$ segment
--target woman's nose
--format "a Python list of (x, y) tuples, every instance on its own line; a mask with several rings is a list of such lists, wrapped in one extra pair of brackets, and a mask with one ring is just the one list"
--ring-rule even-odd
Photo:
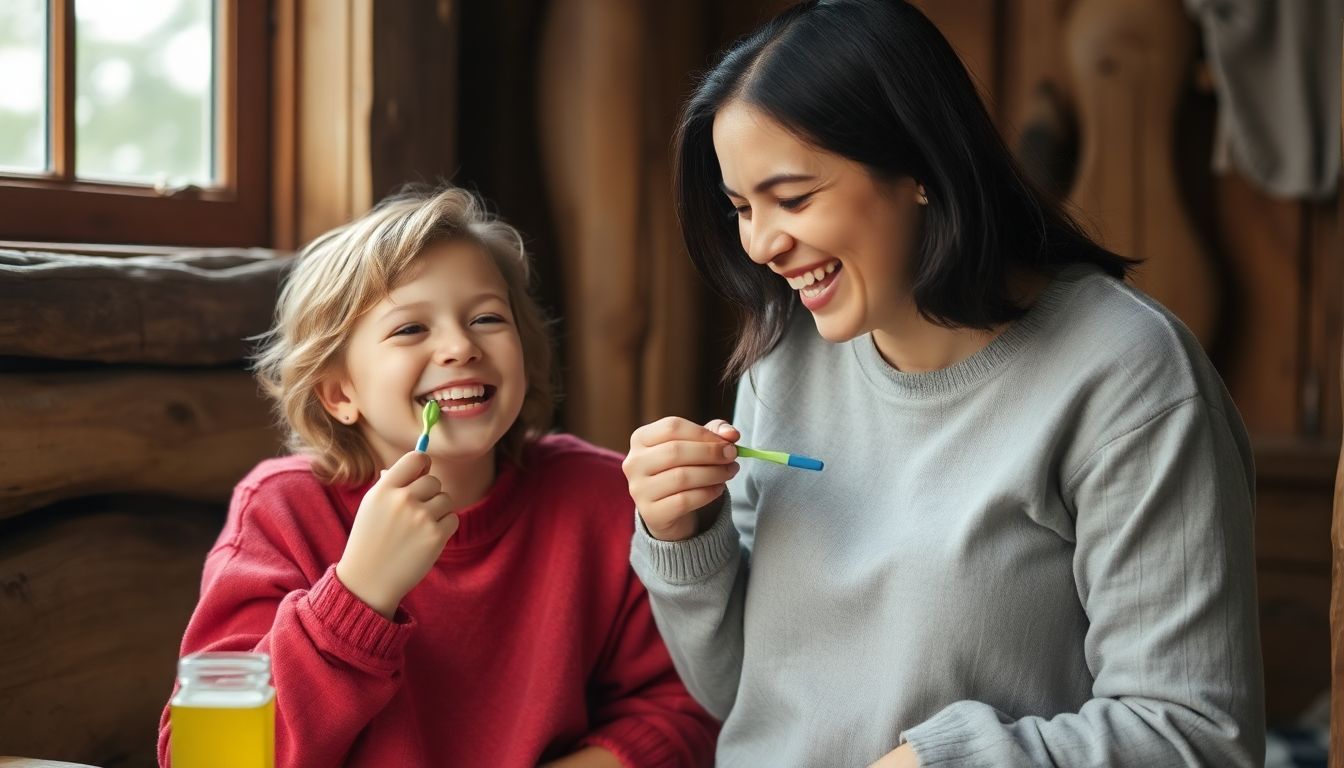
[(768, 264), (793, 248), (794, 240), (789, 234), (780, 229), (763, 226), (759, 228), (754, 228), (748, 237), (744, 247), (752, 261), (762, 265)]

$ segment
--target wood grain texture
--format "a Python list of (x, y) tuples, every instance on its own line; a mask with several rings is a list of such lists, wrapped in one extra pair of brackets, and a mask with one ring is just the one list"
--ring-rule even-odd
[(1219, 176), (1214, 183), (1216, 241), (1237, 291), (1233, 324), (1228, 330), (1232, 338), (1220, 370), (1250, 432), (1260, 435), (1294, 435), (1299, 427), (1302, 361), (1302, 320), (1305, 297), (1300, 275), (1303, 234), (1300, 203), (1273, 199), (1235, 173)]
[(189, 252), (175, 255), (120, 258), (65, 254), (0, 251), (0, 355), (114, 363), (141, 363), (175, 365), (210, 365), (242, 361), (251, 350), (247, 337), (262, 333), (269, 327), (280, 280), (292, 261), (264, 249)]
[(567, 427), (588, 440), (615, 450), (625, 446), (638, 418), (640, 379), (638, 357), (649, 325), (640, 265), (648, 255), (643, 233), (642, 121), (642, 7), (620, 0), (559, 0), (551, 4), (543, 39), (539, 75), (539, 112), (542, 152), (563, 270), (568, 334), (564, 344), (568, 367), (565, 404)]
[(458, 15), (455, 2), (431, 0), (404, 1), (392, 3), (374, 3), (372, 30), (372, 110), (369, 121), (371, 187), (374, 200), (380, 199), (408, 182), (432, 184), (451, 178), (456, 169), (458, 64)]
[(996, 99), (1002, 93), (1001, 68), (1001, 0), (913, 0), (912, 4), (919, 8), (935, 25), (956, 51), (970, 74), (991, 115), (997, 118), (1002, 114)]
[(0, 378), (0, 518), (9, 517), (60, 500), (91, 494), (131, 492), (162, 494), (178, 498), (225, 501), (234, 485), (259, 460), (279, 453), (279, 442), (266, 403), (259, 397), (256, 383), (246, 372), (234, 370), (164, 372), (107, 370), (42, 374), (7, 374)]
[(1100, 241), (1112, 251), (1145, 260), (1135, 275), (1137, 284), (1181, 318), (1207, 347), (1214, 341), (1219, 299), (1215, 269), (1181, 199), (1173, 160), (1177, 106), (1187, 83), (1197, 32), (1178, 4), (1169, 0), (1079, 0), (1073, 7), (1066, 26), (1067, 55), (1079, 112), (1080, 140), (1080, 169), (1069, 199), (1095, 224)]
[(0, 756), (0, 768), (97, 768), (83, 763), (77, 763), (8, 756)]
[(0, 706), (0, 742), (8, 752), (36, 758), (75, 761), (114, 768), (155, 765), (157, 720), (172, 690), (181, 637), (197, 597), (204, 556), (223, 524), (223, 506), (180, 503), (141, 497), (100, 497), (44, 508), (40, 514), (0, 524)]
[[(1335, 726), (1331, 729), (1329, 757), (1331, 768), (1344, 768), (1344, 702), (1344, 452), (1336, 475), (1331, 533), (1332, 566), (1331, 577), (1332, 584), (1329, 613), (1331, 697), (1331, 721)], [(1338, 248), (1334, 251), (1336, 264), (1344, 248), (1344, 212), (1344, 188), (1336, 192)], [(1336, 302), (1344, 301), (1344, 280), (1333, 284), (1330, 297)], [(1344, 53), (1341, 59), (1341, 103), (1344, 104)], [(1341, 145), (1344, 146), (1344, 120), (1340, 128)], [(1338, 378), (1344, 389), (1344, 374)], [(1343, 355), (1337, 343), (1334, 351)], [(1341, 399), (1344, 399), (1344, 392), (1340, 392)]]

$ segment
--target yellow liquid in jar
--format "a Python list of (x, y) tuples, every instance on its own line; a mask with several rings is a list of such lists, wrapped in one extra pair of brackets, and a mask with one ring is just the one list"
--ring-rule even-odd
[(274, 695), (265, 704), (255, 707), (219, 707), (171, 705), (171, 757), (173, 768), (274, 768)]

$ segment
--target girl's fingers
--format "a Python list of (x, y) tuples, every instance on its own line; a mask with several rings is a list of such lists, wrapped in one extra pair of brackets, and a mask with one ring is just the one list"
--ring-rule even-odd
[(450, 538), (458, 530), (460, 522), (458, 514), (452, 513), (448, 513), (441, 519), (437, 523), (440, 533), (445, 539)]
[(383, 471), (379, 482), (386, 486), (395, 487), (402, 487), (407, 486), (427, 473), (430, 467), (430, 459), (426, 454), (415, 451), (411, 451), (404, 455), (388, 469)]
[(440, 522), (453, 511), (453, 503), (451, 498), (445, 493), (437, 493), (425, 502), (425, 509), (433, 519)]
[(407, 487), (407, 491), (410, 497), (418, 501), (428, 501), (441, 491), (441, 485), (437, 478), (427, 474), (411, 482)]

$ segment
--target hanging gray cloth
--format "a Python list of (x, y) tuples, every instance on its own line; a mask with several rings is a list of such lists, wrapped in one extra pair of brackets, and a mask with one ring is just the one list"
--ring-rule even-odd
[(1215, 77), (1219, 106), (1213, 167), (1221, 172), (1233, 168), (1277, 197), (1329, 198), (1338, 183), (1341, 159), (1340, 118), (1341, 34), (1344, 21), (1344, 0), (1184, 0), (1202, 28), (1207, 57)]

